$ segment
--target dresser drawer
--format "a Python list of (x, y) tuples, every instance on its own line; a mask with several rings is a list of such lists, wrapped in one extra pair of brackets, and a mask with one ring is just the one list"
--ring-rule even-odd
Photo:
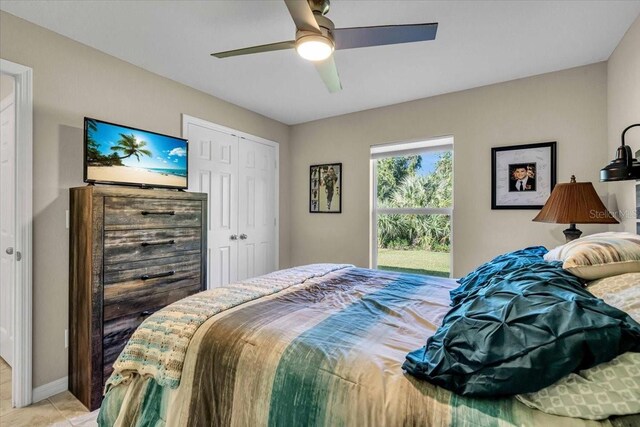
[(103, 328), (103, 385), (113, 371), (113, 364), (138, 326), (150, 315), (165, 306), (160, 304), (160, 306), (146, 309), (146, 310), (111, 320), (105, 322)]
[(191, 294), (200, 291), (202, 286), (200, 253), (169, 257), (158, 260), (112, 264), (104, 266), (104, 321), (109, 320), (151, 308), (166, 305)]
[(142, 307), (163, 307), (188, 296), (201, 291), (200, 283), (194, 284), (192, 280), (184, 280), (179, 284), (174, 286), (183, 286), (178, 288), (172, 287), (165, 292), (154, 292), (140, 300), (129, 300), (125, 295), (121, 301), (112, 303), (104, 306), (104, 321), (111, 320), (140, 311)]
[[(158, 309), (150, 309), (145, 311), (132, 314), (104, 322), (103, 331), (103, 363), (105, 367), (111, 367), (119, 355), (136, 328), (152, 313)], [(107, 375), (104, 379), (106, 382)]]
[(202, 202), (195, 200), (182, 200), (143, 198), (105, 197), (104, 202), (104, 224), (105, 230), (151, 228), (186, 227), (202, 227)]
[(201, 252), (201, 230), (196, 228), (166, 228), (164, 229), (111, 230), (104, 233), (104, 264), (125, 263), (132, 260), (147, 260), (174, 256), (178, 253), (191, 252)]
[(105, 265), (103, 279), (105, 304), (113, 296), (125, 293), (135, 298), (139, 297), (138, 292), (148, 287), (156, 287), (161, 283), (173, 282), (186, 277), (199, 277), (201, 272), (201, 253), (178, 253), (162, 259), (140, 260)]

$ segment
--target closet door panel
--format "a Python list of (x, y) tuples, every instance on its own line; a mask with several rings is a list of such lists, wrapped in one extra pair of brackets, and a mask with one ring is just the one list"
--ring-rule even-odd
[(238, 188), (239, 184), (238, 171), (239, 145), (237, 136), (202, 126), (190, 123), (187, 130), (187, 137), (190, 143), (189, 162), (189, 190), (209, 194), (208, 242), (207, 255), (209, 270), (207, 288), (225, 285), (238, 280), (237, 269), (238, 251), (237, 247), (238, 223)]
[(239, 164), (240, 188), (238, 230), (242, 239), (239, 240), (238, 277), (240, 279), (257, 276), (273, 271), (277, 268), (275, 264), (275, 157), (275, 148), (268, 145), (247, 139), (242, 139), (240, 146), (240, 159)]

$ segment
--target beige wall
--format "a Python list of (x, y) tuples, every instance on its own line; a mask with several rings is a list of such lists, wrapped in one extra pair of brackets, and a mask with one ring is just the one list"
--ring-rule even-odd
[[(608, 64), (608, 146), (607, 159), (603, 165), (614, 158), (617, 147), (621, 145), (621, 133), (628, 125), (640, 123), (640, 16), (632, 25), (609, 58)], [(616, 206), (623, 220), (622, 226), (614, 226), (612, 230), (636, 231), (635, 220), (635, 181), (627, 181), (608, 184), (612, 196), (611, 205)], [(625, 139), (634, 153), (640, 149), (640, 128), (633, 128), (627, 132)]]
[[(592, 181), (602, 197), (606, 195), (606, 186), (598, 183), (598, 172), (607, 156), (606, 135), (606, 110), (607, 68), (605, 62), (587, 66), (351, 114), (293, 126), (291, 134), (292, 217), (291, 242), (292, 264), (302, 264), (312, 262), (347, 262), (362, 266), (369, 266), (370, 145), (446, 135), (454, 135), (454, 202), (453, 235), (455, 276), (463, 275), (479, 264), (502, 252), (531, 245), (543, 244), (552, 247), (563, 242), (562, 230), (567, 226), (530, 222), (537, 212), (532, 210), (492, 211), (490, 181), (491, 147), (549, 141), (558, 141), (558, 182), (567, 182), (573, 173), (581, 181)], [(335, 215), (308, 214), (308, 167), (313, 163), (343, 162), (343, 214)], [(584, 233), (605, 230), (605, 226), (580, 226)]]
[[(68, 231), (65, 227), (65, 211), (68, 207), (68, 188), (83, 185), (82, 171), (83, 117), (88, 116), (177, 136), (181, 135), (181, 112), (258, 136), (280, 142), (281, 164), (280, 174), (281, 202), (281, 224), (288, 224), (289, 204), (289, 127), (285, 125), (144, 70), (5, 13), (0, 12), (0, 57), (33, 68), (34, 96), (34, 161), (33, 165), (34, 251), (33, 386), (38, 387), (67, 375), (67, 351), (64, 347), (64, 330), (67, 326), (68, 296)], [(289, 266), (288, 227), (281, 227), (280, 258), (282, 266)]]

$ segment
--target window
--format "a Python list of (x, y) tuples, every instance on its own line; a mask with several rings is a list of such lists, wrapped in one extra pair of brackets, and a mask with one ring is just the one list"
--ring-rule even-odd
[(453, 137), (447, 137), (423, 141), (375, 146), (371, 147), (372, 183), (372, 227), (371, 264), (372, 268), (449, 277), (452, 270), (451, 261), (452, 246), (451, 237), (451, 219), (453, 211)]

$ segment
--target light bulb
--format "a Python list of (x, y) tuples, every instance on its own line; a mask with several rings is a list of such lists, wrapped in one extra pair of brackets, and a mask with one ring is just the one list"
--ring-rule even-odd
[(334, 43), (329, 39), (320, 35), (310, 35), (299, 38), (296, 42), (296, 49), (299, 55), (303, 58), (312, 61), (321, 61), (326, 59), (331, 55), (334, 50)]

